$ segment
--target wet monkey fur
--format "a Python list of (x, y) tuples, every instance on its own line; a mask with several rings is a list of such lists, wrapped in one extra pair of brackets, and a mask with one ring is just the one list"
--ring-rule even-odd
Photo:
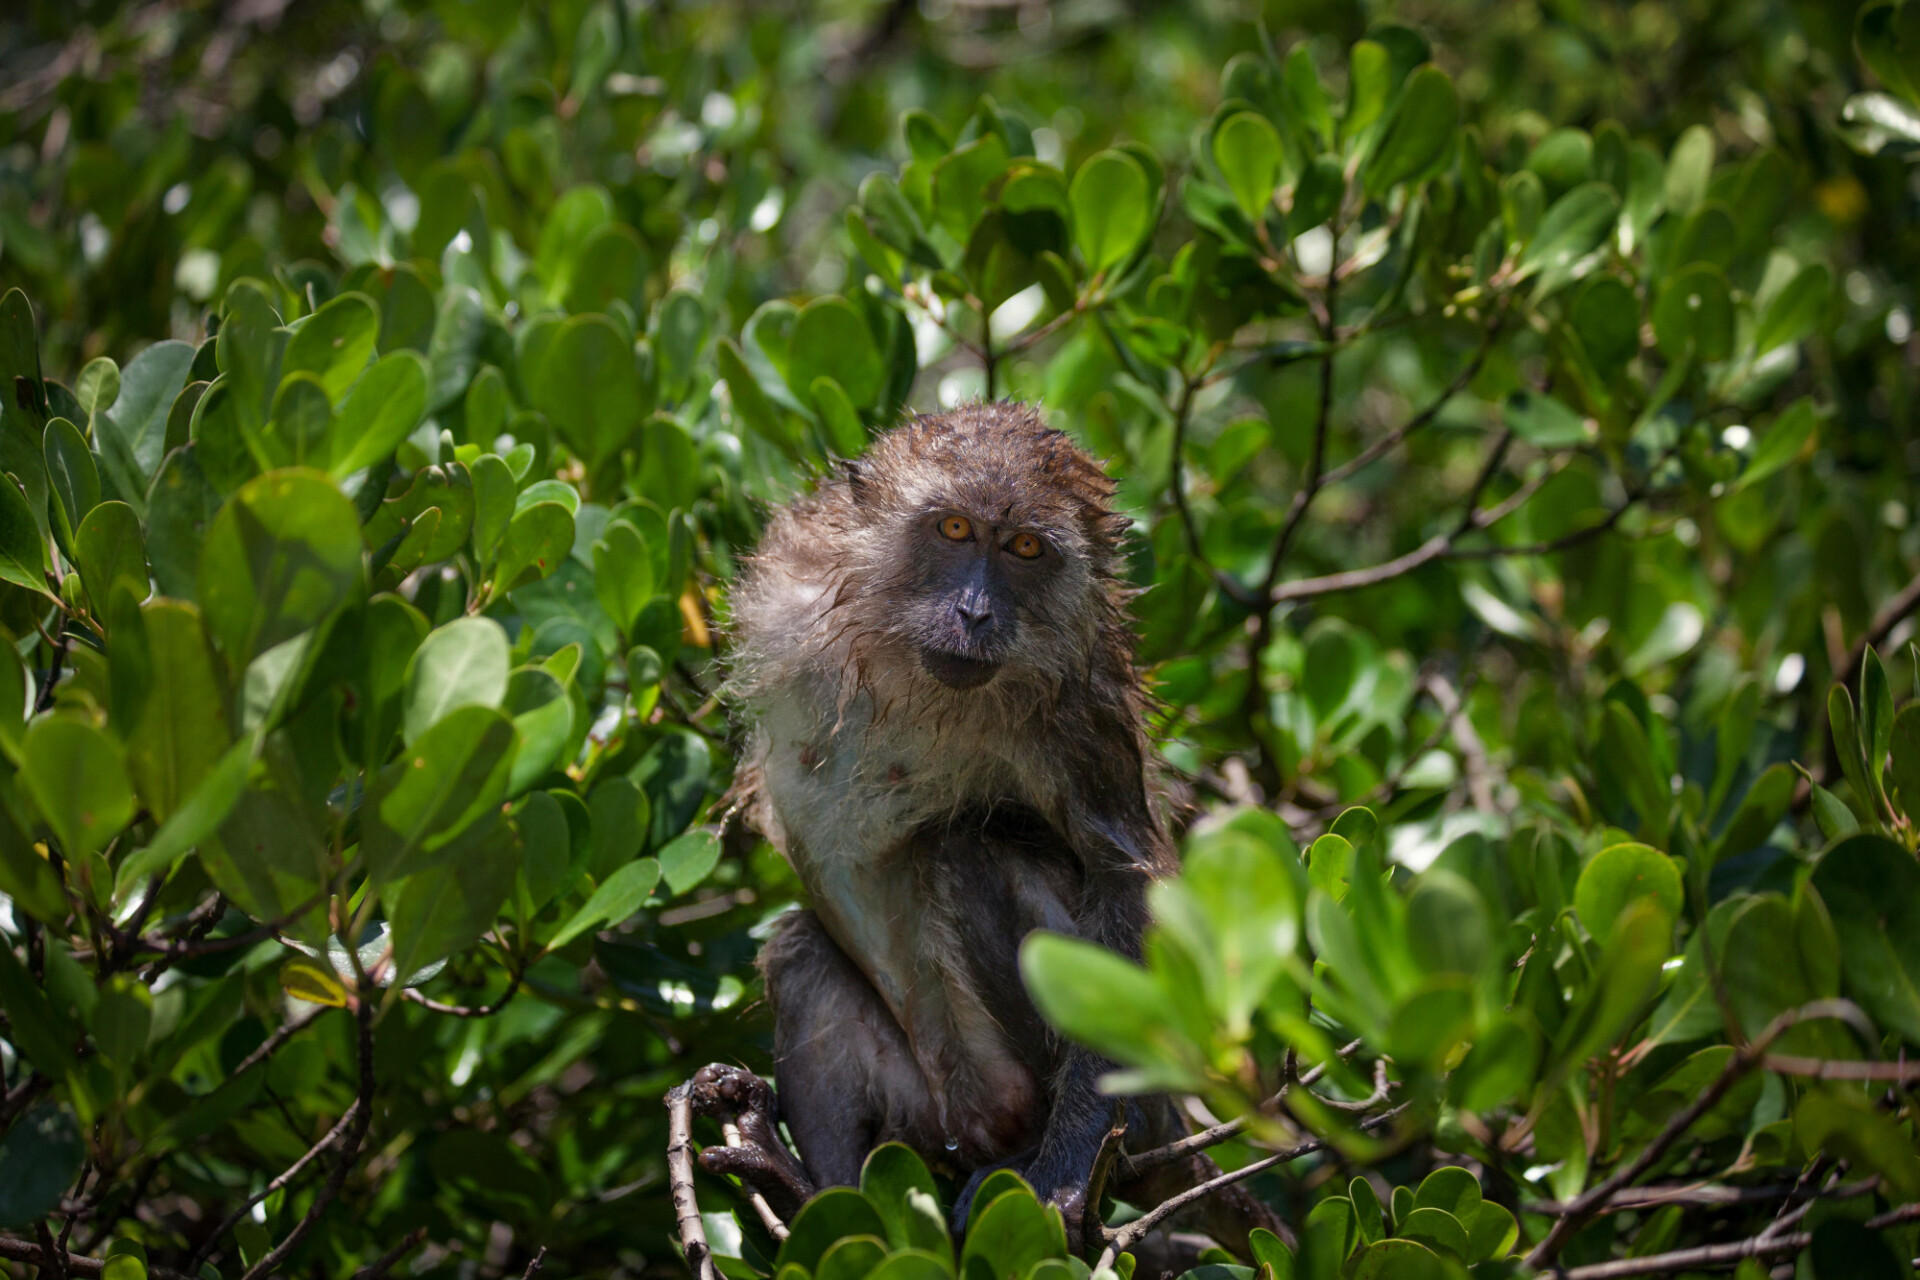
[[(706, 1067), (692, 1085), (696, 1107), (738, 1116), (745, 1145), (703, 1152), (709, 1171), (736, 1174), (788, 1213), (817, 1187), (856, 1183), (866, 1153), (882, 1141), (901, 1140), (966, 1181), (957, 1218), (986, 1171), (1010, 1166), (1062, 1210), (1076, 1246), (1098, 1224), (1084, 1222), (1091, 1169), (1117, 1113), (1095, 1084), (1110, 1064), (1052, 1034), (1029, 1001), (1016, 969), (1019, 942), (1036, 927), (1072, 934), (1138, 957), (1149, 882), (1174, 868), (1173, 847), (1150, 793), (1152, 759), (1117, 558), (1127, 520), (1110, 509), (1111, 484), (1093, 460), (1025, 405), (991, 402), (907, 422), (773, 517), (734, 594), (732, 691), (748, 735), (735, 795), (746, 819), (784, 854), (808, 889), (813, 909), (788, 914), (760, 956), (775, 1023), (776, 1100), (756, 1077), (729, 1067)], [(1248, 1229), (1276, 1222), (1241, 1186), (1209, 1199), (1208, 1234), (1244, 1254)], [(1129, 1102), (1127, 1147), (1141, 1151), (1185, 1132), (1166, 1098)], [(1206, 1175), (1212, 1164), (1200, 1156), (1116, 1193), (1148, 1205)], [(776, 1106), (800, 1150), (797, 1166), (774, 1130)]]

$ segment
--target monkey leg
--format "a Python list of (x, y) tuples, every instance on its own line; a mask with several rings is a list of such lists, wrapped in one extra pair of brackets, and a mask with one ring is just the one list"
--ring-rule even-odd
[(940, 1130), (930, 1092), (901, 1028), (862, 972), (831, 939), (812, 911), (792, 912), (760, 953), (768, 997), (775, 1011), (775, 1071), (781, 1116), (796, 1142), (806, 1172), (817, 1186), (857, 1185), (864, 1158), (875, 1144), (897, 1137), (923, 1148)]
[(698, 1071), (689, 1084), (689, 1098), (695, 1113), (719, 1120), (733, 1119), (739, 1129), (741, 1147), (708, 1147), (701, 1152), (700, 1163), (710, 1173), (736, 1176), (747, 1186), (761, 1193), (776, 1212), (788, 1219), (816, 1189), (778, 1136), (775, 1120), (776, 1099), (771, 1089), (757, 1076), (735, 1067), (715, 1063)]

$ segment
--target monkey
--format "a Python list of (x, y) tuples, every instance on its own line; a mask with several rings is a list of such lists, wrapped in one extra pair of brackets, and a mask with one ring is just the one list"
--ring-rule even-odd
[[(855, 1183), (873, 1145), (899, 1140), (966, 1181), (953, 1213), (962, 1228), (975, 1189), (990, 1170), (1011, 1167), (1062, 1214), (1075, 1249), (1087, 1238), (1090, 1180), (1117, 1113), (1097, 1082), (1111, 1064), (1052, 1033), (1027, 996), (1016, 964), (1020, 941), (1035, 928), (1073, 935), (1139, 959), (1149, 885), (1177, 864), (1160, 806), (1120, 556), (1130, 520), (1112, 508), (1113, 484), (1095, 460), (1025, 404), (992, 401), (907, 420), (773, 515), (732, 590), (730, 690), (746, 736), (733, 794), (737, 810), (788, 859), (812, 904), (784, 915), (758, 961), (774, 1017), (775, 1094), (757, 1077), (731, 1066), (704, 1067), (692, 1084), (696, 1107), (737, 1116), (743, 1145), (702, 1152), (708, 1171), (735, 1174), (787, 1213), (820, 1187)], [(1252, 1225), (1289, 1232), (1241, 1185), (1213, 1198), (1208, 1233), (1242, 1254)], [(1168, 1098), (1144, 1098), (1123, 1107), (1127, 1143), (1138, 1151), (1186, 1131)], [(1199, 1155), (1134, 1193), (1160, 1198), (1216, 1168)], [(800, 1154), (797, 1163), (777, 1136), (783, 1118)]]

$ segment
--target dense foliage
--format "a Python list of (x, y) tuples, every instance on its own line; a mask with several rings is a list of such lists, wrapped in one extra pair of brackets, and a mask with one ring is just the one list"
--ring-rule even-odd
[[(978, 3), (670, 6), (500, 0), (52, 5), (30, 2), (0, 26), (0, 690), (0, 1265), (55, 1275), (680, 1275), (662, 1097), (703, 1062), (769, 1063), (751, 956), (799, 888), (773, 850), (725, 824), (733, 745), (722, 698), (727, 587), (766, 510), (910, 409), (1019, 395), (1109, 461), (1136, 532), (1129, 572), (1186, 869), (1157, 890), (1144, 966), (1053, 936), (1023, 949), (1027, 983), (1049, 1019), (1122, 1066), (1112, 1086), (1189, 1094), (1214, 1156), (1284, 1211), (1299, 1239), (1258, 1238), (1259, 1277), (1514, 1274), (1555, 1262), (1588, 1277), (1795, 1263), (1817, 1277), (1902, 1274), (1920, 1249), (1913, 1052), (1920, 1040), (1920, 651), (1907, 646), (1920, 588), (1912, 451), (1920, 4), (1270, 4), (1264, 9)], [(703, 1173), (704, 1233), (726, 1275), (824, 1280), (1126, 1276), (1155, 1206), (1114, 1206), (1096, 1257), (1070, 1257), (1057, 1219), (1007, 1173), (982, 1189), (966, 1239), (948, 1238), (949, 1180), (901, 1148), (882, 1148), (864, 1179), (772, 1225)], [(1208, 1280), (1252, 1274), (1215, 1255)]]

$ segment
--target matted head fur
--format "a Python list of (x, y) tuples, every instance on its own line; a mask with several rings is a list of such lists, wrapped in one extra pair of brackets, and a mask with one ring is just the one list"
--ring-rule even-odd
[(1094, 460), (1025, 404), (1003, 402), (968, 405), (939, 415), (918, 416), (876, 440), (866, 455), (824, 478), (815, 491), (776, 511), (734, 594), (734, 689), (745, 699), (806, 669), (839, 684), (838, 701), (869, 691), (882, 715), (898, 706), (1006, 721), (1044, 710), (1066, 690), (1132, 682), (1132, 640), (1115, 566), (1128, 521), (1110, 509), (1113, 485)]

